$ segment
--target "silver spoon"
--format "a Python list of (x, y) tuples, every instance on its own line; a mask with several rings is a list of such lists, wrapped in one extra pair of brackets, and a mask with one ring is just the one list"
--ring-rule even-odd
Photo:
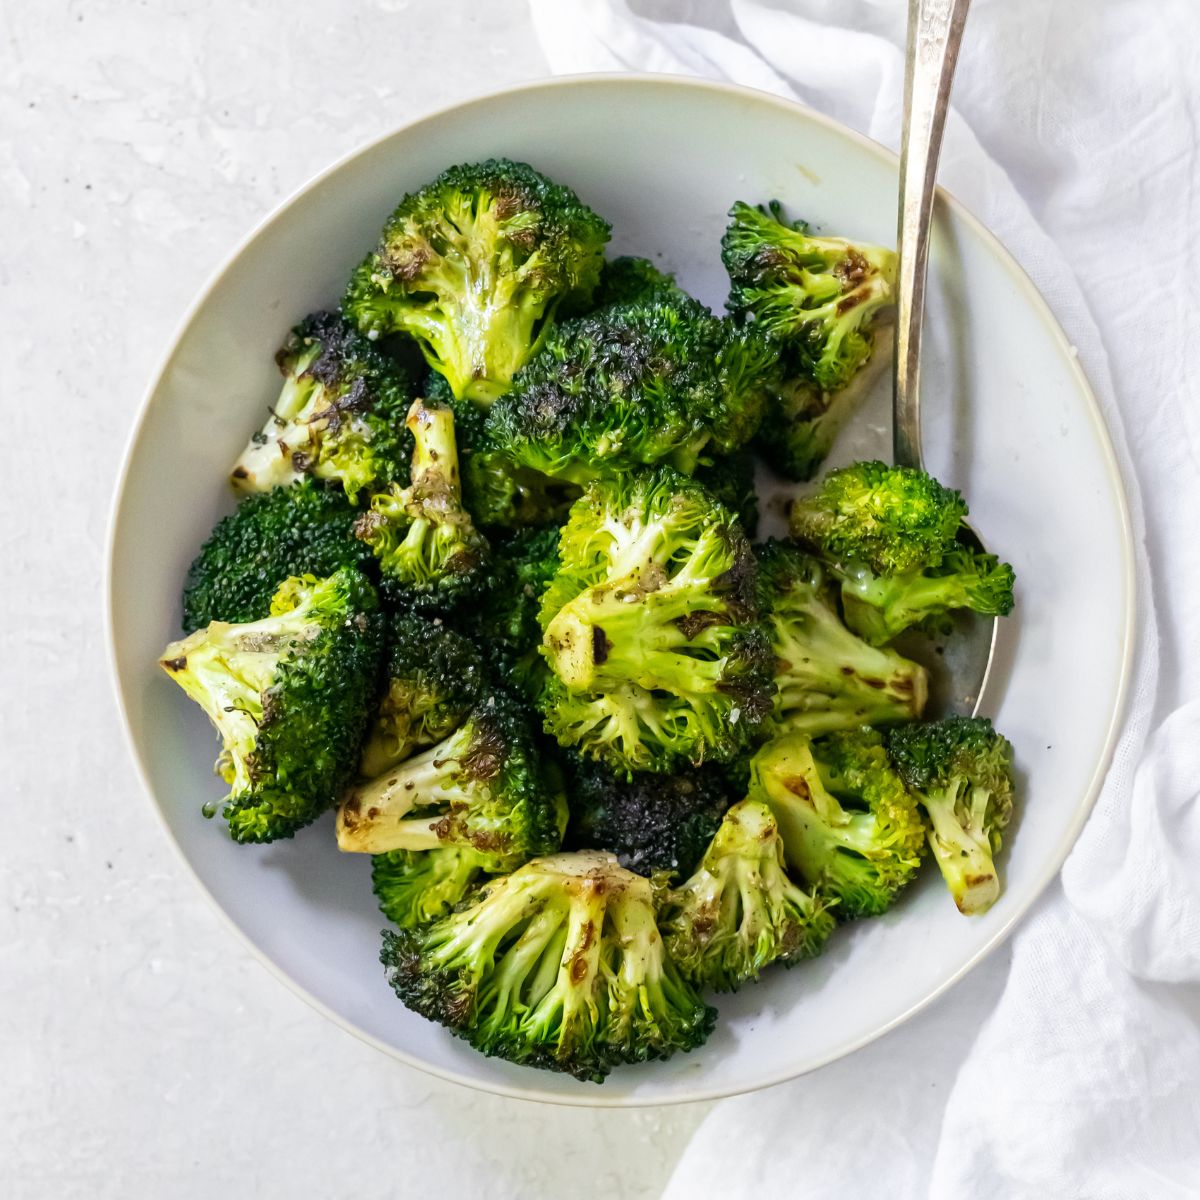
[[(900, 162), (898, 241), (899, 255), (893, 371), (893, 461), (898, 465), (922, 468), (919, 398), (920, 347), (930, 233), (938, 163), (954, 73), (970, 0), (909, 0), (904, 117)], [(937, 640), (909, 633), (897, 643), (901, 650), (930, 669), (929, 716), (975, 715), (991, 668), (999, 620), (962, 610), (952, 618), (952, 631)], [(975, 532), (964, 526), (959, 539), (977, 550), (983, 548)]]

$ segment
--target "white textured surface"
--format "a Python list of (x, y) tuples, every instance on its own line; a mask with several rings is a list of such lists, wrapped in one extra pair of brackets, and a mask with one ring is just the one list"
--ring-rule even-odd
[(629, 1200), (657, 1196), (703, 1108), (622, 1112), (557, 1109), (497, 1099), (446, 1085), (395, 1063), (324, 1021), (261, 968), (202, 900), (167, 845), (133, 772), (113, 710), (101, 625), (100, 582), (108, 504), (124, 439), (149, 374), (191, 297), (246, 230), (296, 186), (336, 157), (418, 113), (544, 71), (522, 1), (383, 0), (367, 3), (9, 0), (0, 13), (0, 326), (6, 367), (0, 401), (0, 949), (0, 1197), (418, 1196), (559, 1197), (581, 1191)]

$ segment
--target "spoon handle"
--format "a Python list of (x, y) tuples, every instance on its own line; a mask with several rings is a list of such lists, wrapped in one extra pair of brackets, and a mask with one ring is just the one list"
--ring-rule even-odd
[(922, 463), (919, 399), (919, 361), (929, 239), (937, 169), (953, 77), (970, 0), (909, 0), (904, 113), (900, 163), (896, 327), (893, 373), (893, 452), (896, 465), (920, 467)]

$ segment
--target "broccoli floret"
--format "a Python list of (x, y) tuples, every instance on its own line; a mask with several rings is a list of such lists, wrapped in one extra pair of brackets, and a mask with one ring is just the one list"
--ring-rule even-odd
[(928, 695), (928, 676), (924, 668), (890, 649), (872, 646), (847, 629), (838, 614), (833, 585), (821, 563), (795, 546), (773, 540), (754, 547), (758, 563), (757, 587), (759, 603), (767, 621), (775, 663), (774, 728), (811, 734), (914, 720), (922, 714)]
[(398, 850), (375, 855), (372, 860), (372, 885), (383, 915), (400, 928), (413, 928), (441, 918), (461, 903), (476, 885), (486, 876), (491, 858), (468, 847), (451, 846), (432, 850), (418, 851)]
[(574, 507), (559, 541), (560, 566), (544, 592), (540, 615), (544, 633), (541, 651), (552, 672), (539, 698), (549, 731), (563, 746), (574, 746), (620, 770), (669, 772), (687, 763), (730, 760), (747, 745), (771, 707), (770, 650), (755, 608), (753, 555), (734, 517), (697, 484), (664, 467), (658, 471), (593, 483)]
[(312, 574), (322, 579), (345, 566), (373, 573), (374, 559), (370, 549), (353, 536), (358, 513), (340, 492), (305, 480), (289, 487), (244, 497), (233, 513), (218, 522), (189, 568), (182, 597), (182, 629), (189, 633), (217, 620), (239, 624), (259, 620), (269, 615), (272, 597), (282, 581), (294, 575)]
[(827, 902), (793, 883), (787, 875), (779, 829), (768, 805), (748, 798), (729, 808), (698, 869), (682, 886), (671, 891), (665, 906), (663, 934), (669, 952), (692, 983), (719, 991), (735, 991), (742, 982), (756, 979), (762, 970), (776, 960), (787, 966), (820, 953), (836, 922)]
[(410, 756), (415, 750), (441, 741), (459, 727), (485, 693), (487, 673), (480, 653), (468, 639), (441, 622), (415, 614), (398, 614), (389, 622), (386, 690), (363, 747), (359, 771), (366, 779), (376, 777)]
[(509, 871), (534, 855), (552, 852), (561, 844), (561, 781), (548, 764), (542, 762), (524, 714), (514, 702), (495, 692), (475, 707), (460, 728), (439, 743), (349, 790), (337, 813), (337, 841), (343, 851), (378, 854), (394, 850), (430, 850), (448, 846), (467, 847), (486, 857), (489, 871)]
[(994, 860), (1001, 847), (1001, 835), (1011, 818), (1014, 791), (1011, 744), (984, 718), (953, 717), (934, 723), (906, 726), (890, 731), (888, 746), (897, 769), (922, 804), (929, 819), (928, 842), (958, 909), (969, 916), (986, 912), (999, 896), (1000, 886)]
[(447, 378), (456, 397), (486, 405), (507, 389), (513, 375), (544, 342), (558, 310), (582, 309), (590, 299), (598, 280), (610, 227), (567, 188), (554, 184), (528, 165), (503, 159), (452, 167), (428, 185), (406, 196), (387, 222), (380, 243), (353, 274), (343, 305), (349, 316), (369, 338), (404, 331), (418, 340), (429, 364)]
[(919, 869), (925, 836), (917, 804), (891, 765), (879, 734), (866, 730), (853, 733), (834, 733), (816, 742), (801, 734), (787, 734), (770, 742), (757, 753), (752, 763), (750, 797), (768, 804), (778, 822), (788, 865), (821, 894), (835, 899), (840, 917), (865, 917), (880, 914), (892, 905), (899, 891)]
[(840, 583), (843, 612), (848, 626), (875, 646), (886, 642), (910, 626), (962, 607), (988, 615), (1005, 615), (1012, 609), (1014, 576), (1011, 566), (956, 539), (963, 535), (967, 507), (959, 493), (945, 487), (919, 469), (888, 466), (880, 462), (859, 462), (828, 474), (817, 492), (793, 503), (790, 528), (795, 537), (822, 557)]
[(751, 538), (756, 536), (759, 513), (756, 483), (756, 460), (750, 452), (742, 450), (698, 466), (693, 477), (722, 504), (736, 515), (746, 535)]
[(363, 489), (382, 488), (397, 480), (406, 481), (410, 442), (402, 421), (412, 399), (411, 380), (396, 364), (373, 347), (337, 314), (324, 312), (312, 315), (294, 328), (275, 358), (286, 381), (263, 429), (255, 434), (231, 471), (233, 486), (246, 492), (261, 492), (292, 484), (306, 475), (340, 484), (352, 502)]
[(598, 308), (612, 305), (643, 304), (659, 301), (695, 304), (694, 300), (676, 284), (673, 276), (660, 270), (649, 259), (633, 256), (622, 256), (605, 262), (601, 272), (599, 285), (593, 298), (594, 305)]
[[(360, 742), (375, 696), (382, 637), (374, 589), (361, 573), (345, 567), (322, 581), (310, 576), (289, 578), (278, 588), (266, 619), (241, 625), (216, 622), (167, 647), (159, 664), (210, 717), (224, 743), (216, 768), (230, 789), (222, 808), (232, 837), (239, 842), (265, 842), (291, 836), (333, 804), (355, 764)], [(213, 816), (218, 805), (205, 806), (205, 816)]]
[(646, 879), (622, 869), (611, 855), (589, 851), (534, 860), (510, 875), (490, 882), (470, 904), (424, 927), (385, 934), (381, 958), (393, 989), (408, 1008), (443, 1024), (483, 1053), (524, 1065), (566, 1072), (580, 1079), (601, 1082), (614, 1065), (664, 1058), (704, 1043), (717, 1015), (683, 978), (665, 950), (656, 925), (652, 887)]
[(751, 317), (756, 324), (787, 346), (794, 370), (826, 393), (844, 388), (870, 357), (873, 349), (872, 323), (888, 313), (893, 300), (897, 258), (893, 251), (876, 246), (811, 235), (803, 222), (784, 223), (779, 204), (756, 208), (739, 201), (730, 211), (731, 222), (722, 240), (722, 258), (732, 282), (728, 308), (737, 315)]
[(370, 546), (380, 563), (385, 596), (420, 607), (448, 608), (479, 587), (488, 547), (462, 504), (453, 413), (449, 408), (429, 406), (419, 398), (409, 410), (407, 422), (415, 441), (409, 487), (396, 486), (372, 496), (370, 508), (356, 523), (356, 535)]
[(656, 303), (610, 307), (557, 327), (542, 350), (514, 379), (513, 390), (488, 411), (488, 431), (494, 443), (518, 462), (549, 475), (583, 484), (595, 478), (616, 476), (641, 467), (667, 462), (690, 475), (703, 453), (728, 453), (746, 443), (756, 430), (776, 366), (777, 351), (767, 338), (714, 317), (698, 303)]
[(760, 431), (754, 442), (755, 448), (778, 473), (791, 480), (804, 482), (812, 479), (831, 449), (839, 433), (856, 411), (890, 361), (893, 336), (890, 324), (875, 331), (873, 355), (845, 386), (833, 391), (822, 388), (805, 375), (803, 367), (785, 345), (780, 359), (782, 382), (768, 400)]
[(623, 867), (648, 877), (664, 873), (685, 877), (695, 868), (735, 796), (722, 769), (712, 764), (671, 775), (640, 773), (627, 777), (589, 760), (572, 755), (568, 789), (570, 816), (564, 845), (571, 849), (599, 848), (614, 853)]

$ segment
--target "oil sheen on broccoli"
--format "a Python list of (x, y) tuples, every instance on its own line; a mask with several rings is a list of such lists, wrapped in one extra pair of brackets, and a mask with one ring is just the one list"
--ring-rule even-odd
[(786, 734), (766, 744), (753, 758), (750, 797), (768, 805), (779, 824), (787, 865), (820, 894), (836, 901), (840, 917), (869, 917), (886, 911), (919, 868), (925, 837), (917, 804), (892, 766), (880, 734), (865, 730), (853, 733), (834, 733), (816, 741), (802, 734)]
[(889, 748), (898, 770), (925, 809), (929, 824), (928, 840), (935, 859), (959, 910), (968, 916), (987, 912), (1001, 893), (994, 859), (1001, 847), (1001, 834), (1011, 819), (1013, 799), (1012, 746), (985, 718), (952, 717), (935, 723), (903, 726), (889, 732)]
[(418, 340), (429, 364), (447, 378), (455, 396), (486, 405), (506, 390), (515, 372), (541, 347), (558, 312), (586, 307), (597, 283), (611, 227), (567, 188), (551, 182), (527, 164), (495, 159), (453, 167), (402, 200), (383, 230), (379, 244), (353, 274), (343, 304), (348, 315), (369, 338), (404, 332)]
[(775, 467), (792, 479), (809, 480), (828, 452), (837, 433), (864, 394), (865, 368), (876, 352), (877, 328), (891, 319), (897, 261), (895, 252), (882, 247), (811, 235), (805, 222), (784, 222), (779, 204), (756, 208), (740, 202), (731, 208), (729, 225), (722, 240), (722, 257), (731, 280), (730, 311), (767, 331), (781, 346), (782, 383), (770, 402), (769, 436), (760, 445)]
[(787, 966), (819, 954), (836, 924), (828, 903), (789, 879), (778, 825), (770, 807), (758, 799), (744, 799), (727, 811), (697, 870), (681, 886), (672, 890), (666, 902), (663, 929), (666, 945), (683, 973), (697, 985), (721, 991), (735, 991), (741, 983), (755, 979), (773, 961)]
[(792, 535), (824, 560), (840, 583), (843, 612), (848, 626), (873, 645), (884, 644), (912, 625), (937, 619), (956, 609), (970, 609), (985, 615), (1006, 615), (1013, 606), (1014, 572), (1009, 565), (958, 540), (968, 508), (958, 492), (944, 487), (924, 471), (871, 461), (857, 463), (828, 473), (816, 493), (793, 502), (790, 519)]
[(687, 764), (731, 760), (748, 744), (771, 707), (770, 650), (754, 604), (754, 557), (734, 517), (693, 481), (667, 469), (592, 484), (573, 508), (559, 542), (560, 565), (542, 597), (543, 654), (551, 673), (539, 697), (548, 731), (560, 741), (619, 770), (667, 772)]
[(768, 626), (775, 663), (774, 729), (815, 733), (916, 720), (922, 714), (929, 690), (926, 669), (887, 648), (872, 646), (845, 627), (839, 615), (833, 582), (820, 562), (792, 544), (771, 541), (754, 547), (759, 566), (757, 581), (759, 602)]
[(337, 314), (325, 312), (311, 315), (293, 330), (275, 357), (285, 382), (263, 429), (256, 433), (233, 467), (231, 479), (237, 489), (257, 493), (293, 483), (306, 475), (341, 485), (352, 502), (365, 489), (377, 489), (407, 478), (411, 440), (404, 429), (404, 417), (413, 397), (407, 374)]
[(481, 1052), (525, 1065), (569, 1073), (579, 1079), (600, 1082), (614, 1065), (663, 1058), (698, 1047), (707, 1039), (716, 1015), (681, 974), (665, 949), (657, 924), (650, 881), (621, 868), (612, 856), (595, 850), (535, 859), (506, 877), (490, 881), (469, 904), (421, 927), (385, 933), (381, 958), (393, 989), (409, 1008), (446, 1026)]
[(496, 692), (475, 707), (460, 727), (439, 743), (386, 770), (376, 778), (351, 788), (337, 811), (337, 841), (343, 851), (376, 854), (394, 850), (433, 850), (445, 847), (467, 847), (486, 859), (489, 871), (508, 871), (535, 855), (551, 852), (561, 844), (564, 804), (559, 776), (539, 753), (529, 724), (519, 705)]
[(415, 442), (409, 485), (372, 495), (369, 509), (356, 524), (356, 535), (370, 546), (379, 561), (385, 595), (404, 603), (436, 609), (448, 609), (480, 584), (488, 547), (462, 503), (453, 412), (449, 408), (430, 406), (418, 398), (408, 412), (407, 423)]
[[(223, 742), (217, 770), (230, 789), (222, 807), (232, 837), (238, 842), (267, 842), (290, 836), (332, 806), (357, 760), (359, 745), (375, 696), (382, 635), (374, 589), (360, 573), (345, 567), (323, 581), (307, 575), (286, 580), (276, 592), (268, 618), (247, 624), (214, 623), (167, 647), (159, 664), (209, 716)], [(217, 805), (206, 806), (206, 815), (214, 815)]]
[(516, 461), (549, 475), (579, 483), (665, 462), (690, 475), (704, 455), (726, 454), (745, 444), (758, 428), (769, 387), (774, 383), (778, 351), (768, 338), (714, 317), (702, 305), (688, 300), (610, 306), (557, 327), (541, 351), (514, 379), (513, 390), (489, 410), (488, 428), (494, 442)]

